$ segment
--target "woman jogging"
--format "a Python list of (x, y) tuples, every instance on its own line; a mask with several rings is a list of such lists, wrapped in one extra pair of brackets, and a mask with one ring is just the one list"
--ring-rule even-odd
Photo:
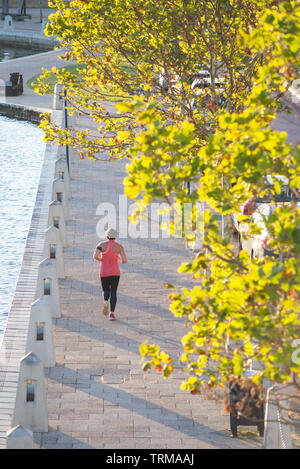
[[(122, 245), (121, 245), (115, 241), (116, 237), (116, 230), (110, 227), (105, 233), (108, 241), (103, 241), (97, 246), (92, 257), (100, 262), (100, 270), (99, 275), (100, 275), (103, 292), (104, 302), (103, 309), (103, 313), (106, 317), (109, 313), (109, 320), (116, 320), (115, 313), (115, 309), (117, 301), (117, 292), (120, 276), (120, 271), (118, 262), (126, 263), (127, 259), (125, 251)], [(110, 306), (110, 313), (109, 310), (109, 304)]]

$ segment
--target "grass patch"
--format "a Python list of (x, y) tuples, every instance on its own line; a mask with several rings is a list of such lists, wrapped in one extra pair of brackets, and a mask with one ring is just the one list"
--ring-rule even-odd
[[(114, 102), (121, 102), (125, 100), (130, 99), (131, 95), (125, 95), (121, 97), (114, 94), (110, 88), (109, 83), (103, 92), (103, 90), (100, 92), (103, 96), (103, 101)], [(80, 76), (79, 71), (84, 68), (84, 65), (76, 64), (78, 65), (70, 65), (63, 67), (67, 72), (74, 74), (79, 79), (74, 81), (80, 86), (80, 82), (79, 78)], [(50, 94), (54, 94), (54, 87), (57, 82), (56, 76), (52, 73), (50, 73), (50, 76), (45, 79), (45, 83), (50, 86)], [(128, 63), (124, 63), (121, 68), (123, 68), (125, 72), (135, 78), (137, 75), (135, 68)], [(27, 82), (27, 86), (32, 89), (35, 88), (34, 84), (36, 84), (38, 80), (43, 74), (38, 74), (30, 78)]]
[[(45, 83), (50, 86), (50, 92), (52, 95), (54, 91), (54, 87), (57, 82), (57, 80), (54, 74), (50, 72), (50, 76), (45, 79)], [(70, 66), (63, 67), (61, 68), (65, 68), (68, 72), (77, 75), (75, 76), (79, 76), (78, 70), (84, 66), (76, 65), (68, 65)], [(34, 84), (36, 84), (38, 79), (44, 74), (42, 73), (43, 74), (38, 74), (29, 79), (26, 84), (29, 88), (33, 89), (35, 88)], [(79, 80), (78, 83), (79, 85)]]

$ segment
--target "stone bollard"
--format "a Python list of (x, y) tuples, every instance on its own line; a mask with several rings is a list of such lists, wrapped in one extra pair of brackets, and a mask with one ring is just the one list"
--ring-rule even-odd
[(20, 370), (15, 409), (14, 408), (13, 426), (20, 425), (31, 430), (33, 432), (48, 432), (48, 422), (44, 383), (44, 374), (43, 363), (40, 357), (32, 352), (30, 352), (20, 359)]
[(62, 202), (61, 202), (57, 200), (53, 200), (49, 205), (48, 224), (49, 226), (53, 225), (57, 228), (59, 229), (60, 236), (62, 243), (63, 247), (67, 247), (67, 239), (66, 226), (63, 207)]
[(287, 409), (287, 399), (281, 395), (280, 400), (277, 395), (281, 393), (279, 388), (274, 386), (269, 388), (268, 387), (266, 400), (265, 421), (265, 425), (263, 447), (265, 449), (291, 449), (293, 448), (290, 431), (290, 426), (287, 422), (289, 421)]
[(7, 441), (6, 449), (34, 449), (33, 435), (32, 431), (19, 425), (16, 426), (12, 428), (6, 433)]
[[(65, 146), (64, 147), (60, 147), (58, 153), (58, 158), (62, 158), (65, 160), (66, 166), (66, 171), (68, 171), (69, 179), (72, 179), (72, 167), (70, 159), (70, 148), (66, 149), (68, 148)], [(69, 165), (68, 167), (67, 158), (67, 152), (69, 156)]]
[(65, 158), (66, 160), (66, 147), (64, 146), (59, 146), (58, 151), (58, 158)]
[(62, 243), (60, 236), (59, 229), (52, 225), (45, 230), (44, 253), (45, 258), (55, 259), (57, 275), (57, 279), (65, 279), (64, 257)]
[(45, 367), (51, 367), (55, 366), (55, 359), (53, 342), (51, 310), (49, 303), (44, 296), (33, 302), (31, 306), (30, 321), (29, 325), (26, 350), (28, 351), (32, 351), (42, 359)]
[[(61, 147), (61, 145), (58, 150), (58, 158), (62, 158), (61, 157), (65, 159), (67, 169), (68, 169), (68, 174), (70, 179), (72, 179), (72, 148), (65, 146)], [(69, 166), (68, 168), (67, 162), (67, 153), (69, 156)]]
[(57, 177), (59, 178), (54, 179), (52, 189), (52, 199), (55, 200), (61, 201), (63, 206), (64, 212), (64, 217), (66, 221), (69, 217), (69, 210), (68, 195), (66, 186), (63, 178), (61, 177)]
[(62, 177), (64, 180), (69, 198), (71, 198), (72, 197), (71, 193), (70, 180), (69, 172), (67, 164), (66, 158), (61, 156), (56, 162), (55, 165), (55, 177)]
[(14, 30), (13, 20), (11, 16), (10, 15), (6, 15), (4, 21), (4, 31), (7, 32), (13, 32)]
[(63, 89), (63, 85), (58, 83), (56, 83), (54, 88), (53, 103), (53, 109), (56, 110), (64, 110), (64, 102)]
[(41, 297), (45, 298), (48, 302), (50, 306), (53, 319), (54, 318), (61, 318), (60, 307), (60, 301), (59, 288), (57, 278), (56, 267), (54, 259), (47, 258), (39, 263), (38, 277), (37, 282), (36, 295), (35, 295), (37, 299)]

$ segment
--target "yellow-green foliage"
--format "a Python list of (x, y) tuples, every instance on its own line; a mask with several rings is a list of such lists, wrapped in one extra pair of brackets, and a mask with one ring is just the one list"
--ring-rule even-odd
[[(188, 374), (182, 389), (198, 392), (202, 386), (224, 386), (229, 378), (243, 376), (250, 359), (259, 360), (263, 366), (262, 373), (255, 378), (256, 382), (267, 376), (276, 382), (286, 382), (294, 374), (300, 376), (299, 365), (293, 359), (294, 345), (300, 331), (299, 310), (300, 274), (299, 270), (300, 234), (299, 210), (294, 202), (277, 209), (266, 222), (279, 258), (251, 259), (245, 251), (235, 254), (230, 238), (220, 236), (217, 217), (239, 212), (239, 206), (253, 197), (263, 195), (266, 190), (276, 192), (279, 187), (268, 185), (267, 175), (282, 175), (288, 179), (290, 188), (300, 188), (299, 165), (300, 151), (286, 142), (286, 134), (271, 130), (270, 123), (281, 108), (280, 98), (297, 76), (300, 65), (300, 7), (297, 1), (192, 1), (163, 2), (131, 0), (55, 1), (58, 12), (52, 16), (47, 32), (58, 37), (69, 50), (67, 56), (84, 66), (81, 87), (74, 87), (72, 78), (66, 74), (65, 83), (69, 90), (70, 107), (86, 111), (102, 126), (97, 137), (88, 132), (62, 131), (44, 120), (43, 126), (47, 138), (78, 146), (81, 154), (90, 157), (100, 151), (109, 151), (112, 158), (126, 156), (130, 158), (125, 181), (125, 194), (134, 199), (139, 196), (139, 213), (154, 199), (181, 205), (187, 202), (204, 201), (216, 212), (206, 211), (203, 248), (194, 261), (180, 266), (180, 271), (192, 277), (191, 288), (181, 291), (170, 285), (171, 312), (178, 317), (184, 317), (189, 330), (182, 340), (182, 364)], [(166, 377), (172, 372), (172, 359), (155, 345), (142, 344), (141, 349), (145, 371), (153, 366)], [(210, 71), (211, 83), (208, 95), (199, 98), (197, 112), (191, 108), (193, 93), (188, 82), (192, 74), (203, 67)], [(117, 105), (118, 116), (110, 116), (103, 105), (103, 91), (108, 82), (116, 96), (132, 95), (132, 99)], [(224, 79), (225, 106), (218, 107), (215, 79), (221, 72)], [(170, 88), (166, 94), (155, 84), (162, 67), (167, 71)], [(189, 193), (186, 189), (187, 181), (200, 182), (199, 189)], [(130, 66), (130, 74), (123, 66), (125, 60)], [(252, 224), (253, 233), (259, 228)]]

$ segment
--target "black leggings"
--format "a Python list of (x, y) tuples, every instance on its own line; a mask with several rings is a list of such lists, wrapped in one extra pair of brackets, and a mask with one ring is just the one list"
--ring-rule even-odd
[(117, 301), (117, 290), (119, 282), (120, 276), (109, 276), (107, 277), (101, 277), (101, 281), (103, 292), (103, 296), (105, 301), (108, 301), (110, 298), (110, 311), (114, 313)]

